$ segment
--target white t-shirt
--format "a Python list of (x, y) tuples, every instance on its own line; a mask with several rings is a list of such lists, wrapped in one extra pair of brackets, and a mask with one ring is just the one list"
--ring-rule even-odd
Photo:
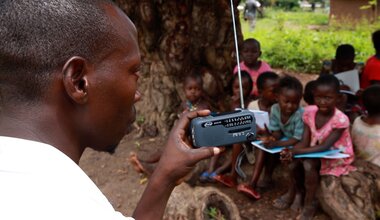
[(116, 211), (98, 188), (76, 163), (56, 148), (46, 144), (27, 140), (0, 136), (0, 220), (23, 220), (27, 219), (50, 220), (66, 220), (70, 219), (97, 220), (120, 220), (133, 219), (124, 217), (121, 213)]

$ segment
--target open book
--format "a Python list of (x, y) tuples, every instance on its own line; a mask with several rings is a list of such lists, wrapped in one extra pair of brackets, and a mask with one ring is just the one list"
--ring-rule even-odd
[(359, 76), (358, 70), (354, 69), (354, 70), (347, 71), (335, 74), (335, 75), (341, 83), (350, 87), (352, 93), (354, 94), (360, 89)]
[(268, 127), (269, 123), (269, 116), (268, 112), (264, 111), (256, 110), (249, 110), (254, 113), (256, 125), (263, 129), (265, 128), (265, 123)]

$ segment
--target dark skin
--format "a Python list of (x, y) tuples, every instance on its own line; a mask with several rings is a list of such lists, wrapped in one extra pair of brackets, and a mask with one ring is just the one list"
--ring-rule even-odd
[(242, 59), (247, 67), (248, 67), (255, 70), (259, 69), (261, 65), (261, 61), (258, 60), (262, 53), (260, 47), (255, 43), (249, 42), (245, 42), (242, 49)]
[(270, 112), (270, 109), (273, 104), (277, 102), (277, 97), (275, 93), (275, 89), (278, 85), (278, 80), (269, 79), (264, 82), (263, 88), (258, 90), (259, 96), (258, 102), (259, 108), (260, 110)]
[[(327, 150), (340, 138), (344, 131), (344, 129), (334, 129), (328, 137), (320, 143), (317, 142), (315, 146), (310, 146), (311, 136), (311, 130), (309, 126), (305, 124), (304, 127), (304, 131), (302, 139), (293, 149), (288, 149), (284, 150), (280, 153), (282, 161), (289, 163), (290, 176), (292, 180), (290, 183), (289, 191), (282, 197), (290, 202), (295, 198), (295, 194), (300, 195), (301, 190), (297, 186), (297, 181), (298, 183), (296, 168), (298, 166), (303, 166), (305, 173), (305, 185), (306, 191), (304, 203), (304, 208), (301, 214), (301, 219), (311, 219), (315, 210), (314, 204), (315, 198), (315, 194), (319, 184), (319, 160), (313, 159), (309, 159), (303, 160), (297, 159), (293, 161), (292, 156), (296, 154), (300, 154), (318, 152)], [(318, 110), (316, 114), (315, 123), (316, 129), (320, 129), (332, 118), (335, 113), (335, 108), (339, 94), (332, 86), (326, 85), (318, 85), (314, 91), (314, 98), (315, 102), (318, 107)], [(299, 207), (300, 202), (295, 199), (292, 204)]]
[[(233, 92), (233, 94), (231, 98), (232, 100), (231, 106), (231, 110), (233, 110), (236, 108), (241, 108), (240, 95), (240, 90), (239, 81), (237, 77), (236, 77), (233, 82), (232, 88)], [(247, 78), (243, 77), (242, 78), (242, 85), (244, 101), (244, 106), (247, 106), (250, 101), (250, 100), (249, 96), (251, 91), (249, 91), (249, 81)]]
[[(281, 113), (281, 121), (284, 125), (285, 124), (289, 121), (290, 118), (299, 107), (299, 104), (303, 94), (299, 94), (297, 91), (289, 89), (283, 89), (280, 93), (278, 97), (278, 102), (280, 107)], [(283, 135), (281, 131), (274, 131), (271, 135), (273, 136), (275, 140), (271, 142), (271, 139), (266, 139), (269, 141), (263, 141), (264, 145), (269, 148), (277, 146), (294, 146), (299, 140), (294, 138), (290, 138), (286, 140), (281, 141), (280, 139)]]
[[(223, 165), (215, 170), (215, 171), (218, 175), (220, 173), (230, 166), (231, 166), (230, 175), (225, 177), (230, 179), (235, 185), (237, 181), (237, 173), (234, 166), (236, 163), (238, 156), (242, 150), (242, 145), (240, 144), (233, 144), (232, 147), (232, 154), (231, 159), (230, 161), (226, 161)], [(235, 78), (233, 82), (232, 89), (233, 90), (232, 101), (230, 109), (232, 111), (237, 108), (241, 108), (240, 97), (240, 93), (239, 82), (238, 78)], [(242, 84), (244, 101), (244, 106), (248, 105), (250, 101), (249, 96), (251, 91), (248, 90), (249, 86), (249, 80), (243, 76), (242, 80)], [(209, 167), (208, 172), (212, 172), (215, 168), (217, 158), (213, 158), (211, 162)]]
[[(274, 80), (270, 79), (266, 81), (265, 80), (263, 87), (259, 92), (259, 98), (258, 102), (260, 110), (270, 112), (270, 109), (272, 105), (276, 102), (277, 98), (277, 97), (274, 92), (275, 89), (278, 84), (278, 80)], [(228, 164), (236, 164), (236, 162), (237, 158), (242, 150), (242, 145), (240, 144), (234, 144), (233, 147), (232, 155), (231, 160)], [(264, 153), (262, 152), (258, 152), (259, 155), (256, 155), (257, 160), (256, 161), (256, 166), (262, 168), (259, 168), (261, 172), (264, 163)], [(232, 181), (236, 183), (237, 181), (237, 175), (236, 171), (234, 167), (232, 167), (231, 170), (230, 176), (229, 176)], [(257, 183), (258, 177), (259, 179), (260, 174), (258, 174), (255, 178)], [(271, 171), (273, 169), (266, 169), (266, 173)], [(244, 94), (248, 95), (250, 91), (248, 91)], [(260, 155), (260, 153), (263, 154), (263, 155)], [(260, 128), (257, 129), (260, 130)], [(268, 176), (267, 173), (266, 176)]]
[[(298, 94), (297, 91), (292, 90), (288, 89), (283, 89), (279, 94), (277, 99), (281, 110), (281, 119), (283, 123), (287, 122), (292, 114), (298, 109), (302, 94)], [(264, 183), (267, 183), (271, 182), (272, 175), (274, 168), (275, 159), (273, 155), (269, 155), (262, 150), (258, 150), (256, 157), (257, 159), (250, 183), (251, 187), (255, 188), (259, 179), (265, 162), (266, 162), (266, 166), (264, 178)], [(271, 135), (266, 127), (263, 141), (264, 145), (269, 148), (277, 146), (292, 146), (298, 142), (299, 140), (292, 138), (285, 141), (279, 141), (283, 135), (281, 131), (274, 131)]]
[[(184, 92), (187, 100), (190, 101), (193, 106), (198, 110), (205, 109), (209, 109), (209, 104), (202, 98), (203, 91), (201, 82), (196, 80), (196, 79), (191, 78), (187, 78), (184, 84)], [(181, 104), (182, 111), (187, 111), (189, 110), (186, 101), (183, 101)]]
[[(53, 69), (51, 82), (46, 89), (40, 101), (32, 104), (28, 103), (27, 108), (25, 103), (4, 101), (0, 115), (0, 135), (21, 138), (46, 143), (52, 145), (72, 159), (77, 164), (85, 148), (89, 146), (95, 150), (102, 151), (112, 151), (129, 129), (135, 118), (134, 103), (138, 101), (141, 96), (137, 90), (137, 82), (141, 63), (139, 50), (137, 42), (137, 32), (133, 24), (125, 14), (113, 4), (105, 5), (105, 14), (110, 20), (117, 31), (117, 47), (110, 50), (100, 61), (94, 62), (79, 56), (75, 56), (68, 58), (64, 65)], [(169, 135), (162, 158), (158, 164), (133, 215), (137, 219), (158, 219), (162, 218), (167, 201), (177, 182), (187, 174), (198, 161), (213, 156), (221, 151), (217, 148), (209, 148), (191, 149), (186, 133), (190, 120), (198, 116), (206, 116), (211, 112), (207, 110), (184, 113)], [(95, 49), (93, 50), (98, 53), (104, 53)]]
[(376, 114), (378, 115), (374, 115), (362, 116), (362, 120), (368, 124), (371, 125), (375, 125), (380, 124), (380, 114)]

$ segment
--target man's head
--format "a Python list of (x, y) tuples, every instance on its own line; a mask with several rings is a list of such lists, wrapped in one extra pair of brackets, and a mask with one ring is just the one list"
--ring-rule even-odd
[(94, 0), (86, 0), (80, 1), (74, 0), (52, 1), (34, 0), (16, 1), (6, 0), (0, 2), (0, 39), (2, 39), (0, 46), (0, 82), (3, 95), (5, 99), (16, 99), (20, 101), (33, 102), (41, 98), (52, 77), (52, 72), (63, 67), (64, 63), (72, 56), (80, 56), (92, 62), (98, 61), (105, 55), (107, 50), (116, 45), (111, 45), (115, 36), (115, 30), (113, 29), (100, 4), (104, 4), (105, 1)]
[[(62, 0), (58, 1), (30, 0), (17, 1), (5, 0), (0, 2), (0, 37), (3, 41), (0, 45), (0, 85), (3, 101), (2, 105), (6, 107), (14, 105), (49, 106), (44, 123), (41, 127), (48, 126), (53, 117), (58, 122), (56, 129), (60, 132), (49, 136), (68, 136), (78, 145), (83, 148), (89, 146), (99, 150), (111, 150), (120, 140), (135, 117), (134, 102), (139, 99), (139, 95), (136, 91), (140, 64), (140, 55), (137, 43), (137, 35), (135, 27), (125, 14), (110, 2), (103, 0)], [(18, 117), (26, 118), (30, 116), (23, 115)]]

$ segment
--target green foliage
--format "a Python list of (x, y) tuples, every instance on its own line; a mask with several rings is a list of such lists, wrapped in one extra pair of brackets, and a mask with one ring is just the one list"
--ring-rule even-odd
[(314, 73), (320, 71), (322, 60), (331, 59), (335, 56), (335, 51), (338, 45), (346, 43), (352, 44), (356, 51), (356, 62), (365, 62), (368, 57), (375, 53), (371, 41), (371, 33), (380, 28), (380, 23), (372, 24), (363, 22), (359, 25), (332, 24), (328, 25), (328, 14), (321, 12), (287, 12), (271, 9), (265, 9), (266, 18), (258, 20), (254, 33), (250, 31), (246, 23), (242, 21), (243, 34), (245, 39), (253, 37), (257, 39), (261, 42), (261, 49), (263, 53), (261, 59), (267, 62), (273, 67), (278, 68), (282, 68), (294, 71)]
[(219, 209), (215, 207), (210, 206), (207, 210), (207, 214), (210, 219), (217, 220), (225, 220), (225, 218)]
[(276, 6), (283, 9), (288, 10), (292, 10), (296, 8), (299, 8), (299, 1), (297, 0), (276, 0), (275, 3)]

